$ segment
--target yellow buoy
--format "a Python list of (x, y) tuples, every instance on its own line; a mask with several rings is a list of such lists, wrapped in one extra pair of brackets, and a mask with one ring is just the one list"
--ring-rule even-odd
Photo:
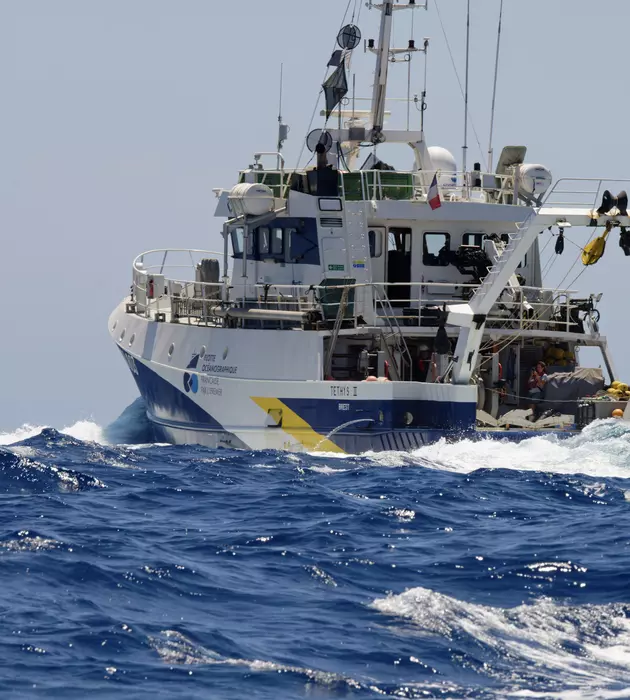
[(612, 413), (612, 417), (617, 418), (623, 418), (624, 414), (623, 410), (619, 409), (615, 409)]

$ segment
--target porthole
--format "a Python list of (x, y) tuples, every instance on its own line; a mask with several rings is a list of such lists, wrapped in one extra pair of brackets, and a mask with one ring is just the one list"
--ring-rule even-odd
[(118, 320), (117, 320), (113, 323), (112, 330), (113, 331), (117, 328), (118, 322)]
[(129, 346), (130, 348), (133, 344), (135, 340), (135, 333), (130, 337), (129, 342)]
[(408, 426), (412, 424), (414, 419), (412, 414), (410, 412), (406, 412), (404, 415), (404, 422), (406, 426)]
[(119, 340), (121, 343), (124, 339), (126, 331), (127, 330), (123, 329), (120, 334), (119, 339)]
[(169, 359), (172, 358), (174, 352), (175, 346), (173, 343), (169, 346), (168, 355)]
[(205, 356), (207, 349), (205, 345), (201, 347), (200, 353), (200, 357), (202, 360)]

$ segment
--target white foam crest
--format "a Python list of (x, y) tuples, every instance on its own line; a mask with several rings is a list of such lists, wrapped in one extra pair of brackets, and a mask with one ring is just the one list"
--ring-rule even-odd
[(166, 630), (161, 633), (162, 637), (149, 637), (149, 644), (165, 663), (176, 665), (216, 665), (239, 666), (248, 667), (251, 671), (281, 673), (294, 673), (305, 676), (309, 680), (325, 685), (341, 684), (354, 689), (361, 689), (361, 684), (350, 678), (339, 674), (255, 659), (253, 660), (225, 657), (212, 650), (208, 649), (197, 644), (178, 631), (172, 630)]
[(43, 426), (33, 426), (25, 423), (21, 428), (19, 428), (12, 432), (8, 432), (0, 433), (0, 445), (9, 445), (38, 435), (44, 428)]
[[(60, 432), (83, 442), (93, 442), (102, 445), (108, 445), (102, 427), (92, 421), (82, 420), (61, 429)], [(0, 433), (0, 446), (9, 446), (36, 436), (50, 426), (35, 426), (28, 424), (24, 424), (23, 426), (11, 432)], [(29, 449), (22, 447), (13, 449), (16, 452)]]
[(467, 439), (454, 442), (441, 441), (418, 449), (410, 453), (392, 452), (365, 454), (369, 459), (383, 466), (420, 465), (431, 468), (460, 473), (469, 473), (479, 469), (506, 469), (564, 474), (584, 474), (589, 476), (630, 478), (630, 424), (624, 421), (607, 420), (597, 421), (589, 426), (579, 435), (566, 439), (559, 439), (556, 435), (538, 436), (516, 443), (505, 440), (487, 439), (476, 441)]
[[(630, 686), (630, 628), (625, 607), (619, 604), (573, 606), (561, 605), (550, 599), (540, 599), (534, 603), (507, 609), (498, 608), (461, 601), (425, 588), (420, 587), (373, 601), (372, 607), (385, 614), (410, 620), (420, 634), (442, 636), (453, 646), (465, 642), (461, 637), (467, 634), (476, 645), (480, 643), (491, 651), (496, 659), (510, 659), (504, 665), (501, 661), (487, 664), (489, 673), (510, 683), (520, 676), (520, 685), (525, 685), (533, 667), (538, 677), (545, 676), (552, 682), (561, 679), (564, 685), (577, 686), (585, 699), (592, 690), (604, 688), (614, 692), (622, 685)], [(575, 692), (570, 686), (566, 692)], [(560, 694), (556, 697), (573, 697)], [(549, 693), (541, 696), (551, 697)]]
[(70, 426), (63, 428), (60, 432), (76, 439), (86, 442), (91, 442), (106, 445), (109, 443), (105, 440), (103, 428), (94, 422), (86, 420), (77, 421), (77, 422)]

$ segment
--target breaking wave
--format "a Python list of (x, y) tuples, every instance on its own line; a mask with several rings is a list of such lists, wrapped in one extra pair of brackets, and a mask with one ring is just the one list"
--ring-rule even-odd
[(465, 474), (482, 469), (504, 469), (562, 474), (581, 474), (598, 477), (630, 478), (630, 423), (624, 421), (602, 420), (589, 425), (580, 435), (566, 439), (559, 439), (552, 435), (527, 439), (519, 443), (490, 439), (448, 442), (444, 440), (408, 453), (397, 452), (369, 453), (366, 457), (380, 466), (416, 465)]
[[(150, 422), (146, 416), (145, 406), (142, 399), (138, 398), (124, 410), (120, 416), (105, 428), (89, 420), (82, 420), (63, 428), (59, 432), (81, 441), (95, 443), (103, 445), (115, 445), (124, 444), (129, 445), (154, 443), (153, 431)], [(8, 446), (34, 437), (41, 434), (49, 426), (35, 426), (26, 424), (16, 430), (9, 432), (0, 432), (0, 446)]]
[[(503, 608), (465, 602), (425, 588), (419, 587), (373, 601), (372, 608), (389, 617), (408, 621), (411, 625), (399, 632), (432, 638), (455, 658), (465, 659), (467, 666), (501, 683), (502, 688), (498, 696), (584, 698), (630, 697), (630, 604), (590, 605), (571, 605), (544, 598), (513, 608)], [(543, 693), (525, 690), (543, 683), (548, 687)]]

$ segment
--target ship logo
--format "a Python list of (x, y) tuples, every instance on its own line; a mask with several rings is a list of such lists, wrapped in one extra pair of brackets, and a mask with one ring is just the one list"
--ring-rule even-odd
[(197, 375), (186, 372), (184, 375), (183, 384), (184, 382), (184, 388), (187, 393), (191, 392), (195, 394), (198, 392), (199, 384)]
[(200, 359), (200, 354), (196, 354), (198, 355), (193, 356), (190, 363), (188, 364), (187, 369), (193, 369), (193, 370), (197, 369), (198, 364)]

